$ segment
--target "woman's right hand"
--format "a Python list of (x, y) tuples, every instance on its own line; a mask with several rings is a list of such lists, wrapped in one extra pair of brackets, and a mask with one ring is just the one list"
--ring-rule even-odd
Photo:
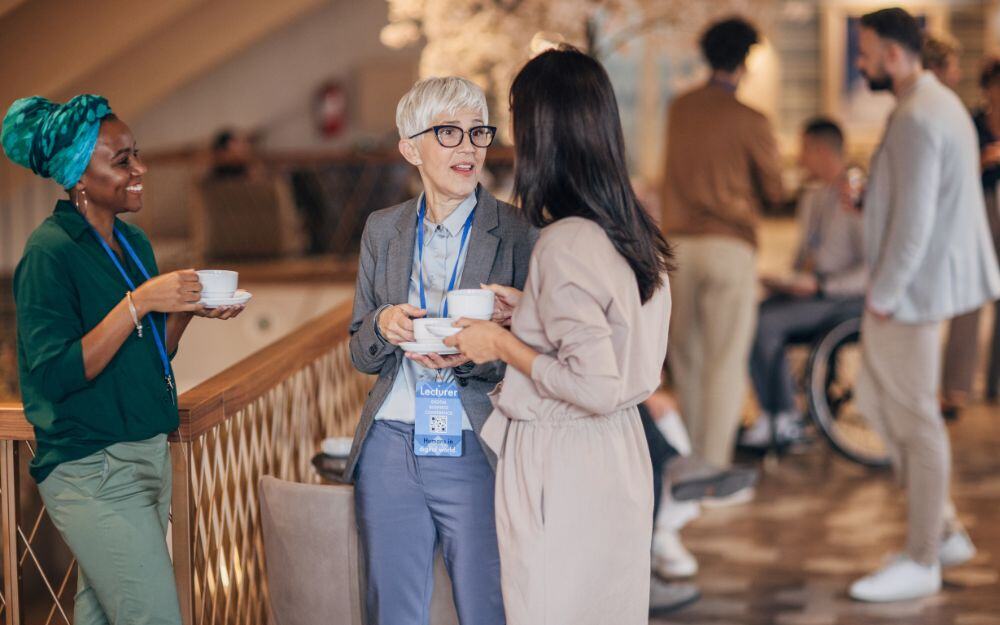
[(398, 345), (402, 343), (415, 341), (412, 319), (426, 316), (426, 311), (407, 304), (398, 304), (385, 309), (379, 314), (376, 321), (381, 335), (393, 345)]
[(132, 298), (140, 316), (153, 312), (171, 313), (176, 312), (192, 312), (198, 310), (202, 287), (197, 275), (194, 269), (186, 269), (160, 275), (145, 282), (133, 292)]
[(481, 285), (482, 288), (492, 291), (495, 295), (492, 321), (500, 324), (509, 327), (511, 323), (511, 318), (514, 310), (519, 304), (523, 295), (522, 291), (516, 288), (508, 286), (496, 284)]

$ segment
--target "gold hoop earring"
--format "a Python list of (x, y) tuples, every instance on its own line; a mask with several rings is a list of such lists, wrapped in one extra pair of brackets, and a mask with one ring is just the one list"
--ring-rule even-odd
[[(74, 198), (74, 204), (79, 212), (85, 214), (89, 207), (89, 203), (87, 199), (86, 193), (84, 189), (81, 189)], [(83, 205), (81, 208), (80, 201), (81, 196), (83, 200)]]

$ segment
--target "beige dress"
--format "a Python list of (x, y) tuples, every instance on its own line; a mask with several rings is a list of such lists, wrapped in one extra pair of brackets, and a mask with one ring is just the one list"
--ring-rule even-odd
[(532, 256), (524, 296), (513, 317), (513, 333), (540, 352), (530, 378), (509, 367), (493, 413), (482, 430), (483, 439), (498, 453), (496, 507), (504, 602), (508, 625), (647, 625), (653, 490), (651, 462), (636, 406), (658, 386), (667, 343), (670, 297), (666, 284), (645, 305), (641, 305), (634, 273), (598, 225), (583, 218), (566, 218), (544, 229)]

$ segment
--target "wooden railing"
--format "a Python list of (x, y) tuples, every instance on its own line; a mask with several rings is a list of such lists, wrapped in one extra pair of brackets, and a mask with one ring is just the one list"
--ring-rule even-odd
[[(175, 573), (185, 625), (225, 625), (262, 624), (268, 622), (268, 595), (259, 522), (258, 481), (263, 474), (302, 482), (317, 481), (310, 460), (324, 436), (350, 436), (373, 379), (354, 371), (348, 350), (349, 303), (311, 321), (285, 337), (180, 396), (180, 427), (171, 437), (173, 484), (171, 541)], [(3, 581), (2, 624), (71, 623), (75, 562), (52, 528), (25, 466), (33, 452), (33, 433), (19, 405), (0, 405), (0, 512), (2, 516)]]

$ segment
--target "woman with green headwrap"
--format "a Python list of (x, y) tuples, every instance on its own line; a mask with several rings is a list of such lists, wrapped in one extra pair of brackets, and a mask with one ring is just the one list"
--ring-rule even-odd
[(177, 398), (170, 361), (192, 316), (226, 319), (236, 316), (243, 307), (205, 309), (199, 305), (201, 286), (193, 269), (159, 275), (151, 244), (142, 230), (116, 217), (142, 209), (143, 176), (146, 171), (130, 129), (113, 114), (104, 97), (83, 94), (61, 105), (37, 96), (16, 101), (4, 117), (0, 140), (9, 159), (59, 183), (69, 194), (30, 236), (14, 276), (19, 374), (25, 414), (34, 427), (37, 444), (30, 468), (51, 518), (76, 557), (79, 570), (74, 620), (77, 625), (126, 623), (181, 624), (173, 571), (165, 539), (171, 491), (171, 470), (166, 435), (178, 427)]

